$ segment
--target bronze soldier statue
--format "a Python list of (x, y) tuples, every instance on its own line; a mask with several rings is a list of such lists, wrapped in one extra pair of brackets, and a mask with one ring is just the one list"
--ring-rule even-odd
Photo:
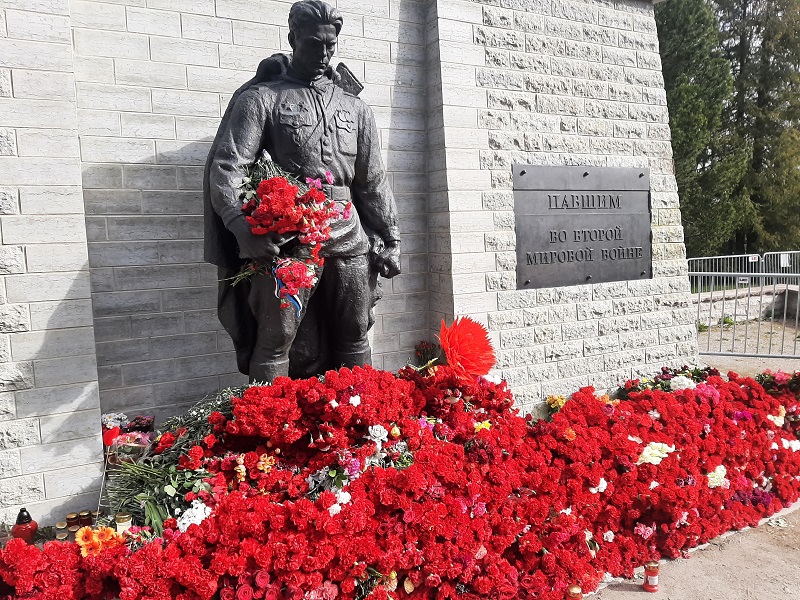
[[(362, 100), (341, 88), (340, 75), (329, 66), (343, 22), (338, 10), (319, 0), (303, 0), (292, 5), (289, 16), (289, 40), (293, 55), (276, 54), (262, 61), (254, 78), (236, 90), (222, 120), (207, 160), (204, 181), (205, 215), (205, 259), (219, 267), (218, 316), (234, 342), (239, 369), (253, 381), (270, 382), (278, 375), (311, 376), (330, 368), (371, 364), (371, 354), (367, 334), (372, 322), (371, 310), (378, 294), (376, 287), (377, 273), (389, 279), (400, 273), (399, 236), (396, 207), (380, 155), (379, 138), (372, 111)], [(331, 239), (322, 244), (320, 255), (326, 260), (315, 289), (302, 291), (302, 313), (280, 307), (272, 275), (256, 275), (232, 288), (229, 280), (248, 259), (268, 263), (284, 249), (287, 239), (276, 234), (253, 235), (241, 209), (240, 188), (247, 169), (264, 151), (281, 167), (302, 180), (324, 178), (328, 171), (334, 183), (322, 186), (326, 196), (343, 205), (352, 200), (354, 211), (333, 223)]]

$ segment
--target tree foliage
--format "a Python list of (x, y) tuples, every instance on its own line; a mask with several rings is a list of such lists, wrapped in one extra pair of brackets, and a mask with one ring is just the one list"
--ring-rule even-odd
[(673, 136), (673, 147), (689, 256), (800, 248), (800, 100), (800, 0), (669, 0), (657, 6), (656, 13)]

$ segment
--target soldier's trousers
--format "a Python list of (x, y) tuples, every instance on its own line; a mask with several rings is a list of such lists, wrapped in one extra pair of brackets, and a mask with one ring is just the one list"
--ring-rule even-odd
[[(333, 364), (348, 367), (372, 363), (368, 339), (369, 317), (373, 297), (369, 288), (370, 269), (367, 255), (347, 258), (326, 258), (315, 289), (301, 290), (298, 295), (303, 307), (299, 317), (294, 306), (281, 308), (281, 300), (275, 296), (275, 281), (272, 275), (256, 275), (250, 278), (249, 285), (240, 284), (232, 288), (227, 281), (220, 281), (219, 316), (221, 322), (231, 336), (236, 348), (240, 371), (249, 374), (251, 382), (271, 382), (275, 377), (289, 374), (289, 353), (312, 295), (321, 295), (325, 309), (320, 319), (328, 330)], [(221, 280), (228, 270), (220, 269)]]

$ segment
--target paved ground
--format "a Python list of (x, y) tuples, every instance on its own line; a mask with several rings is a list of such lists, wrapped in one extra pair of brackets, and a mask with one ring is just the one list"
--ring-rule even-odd
[[(747, 375), (751, 376), (763, 372), (767, 369), (774, 371), (782, 370), (786, 372), (792, 372), (796, 370), (800, 370), (800, 359), (768, 358), (736, 357), (707, 355), (701, 354), (700, 357), (701, 361), (718, 369), (724, 377), (730, 369), (741, 375)], [(800, 592), (798, 592), (797, 600), (800, 600)]]
[[(785, 527), (770, 526), (769, 522), (755, 528), (727, 535), (692, 553), (691, 558), (665, 562), (661, 565), (659, 593), (648, 593), (643, 590), (641, 575), (632, 581), (614, 582), (590, 598), (599, 600), (800, 600), (800, 502), (776, 522)], [(753, 375), (766, 369), (787, 371), (800, 370), (800, 360), (706, 356), (700, 356), (706, 363), (717, 368), (725, 375), (731, 369), (742, 375)]]
[(631, 581), (613, 583), (590, 598), (603, 600), (800, 600), (800, 510), (793, 510), (778, 521), (784, 528), (767, 524), (723, 537), (692, 553), (691, 558), (665, 562), (661, 564), (658, 593), (648, 593), (643, 590), (641, 576)]

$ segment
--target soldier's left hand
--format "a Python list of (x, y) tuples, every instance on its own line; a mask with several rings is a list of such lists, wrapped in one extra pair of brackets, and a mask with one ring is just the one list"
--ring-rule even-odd
[(380, 255), (381, 264), (380, 273), (384, 278), (392, 278), (401, 273), (400, 252), (399, 246), (395, 244), (387, 245)]

